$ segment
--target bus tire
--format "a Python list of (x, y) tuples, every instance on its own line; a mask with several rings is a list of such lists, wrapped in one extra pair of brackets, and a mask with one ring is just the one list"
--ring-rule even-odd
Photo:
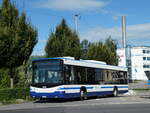
[(83, 90), (80, 90), (80, 100), (87, 100), (87, 92)]
[(113, 97), (117, 97), (118, 95), (118, 90), (116, 86), (113, 91)]

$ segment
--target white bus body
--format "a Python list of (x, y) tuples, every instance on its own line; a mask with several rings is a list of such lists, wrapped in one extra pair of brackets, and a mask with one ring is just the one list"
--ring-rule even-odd
[[(84, 94), (86, 92), (86, 97), (95, 96), (108, 95), (112, 95), (117, 96), (115, 95), (120, 94), (128, 92), (127, 77), (127, 68), (116, 66), (108, 65), (102, 62), (85, 60), (76, 60), (68, 58), (45, 58), (43, 59), (34, 60), (33, 63), (33, 82), (30, 87), (30, 95), (34, 98), (76, 98), (81, 97), (81, 91), (83, 90)], [(54, 67), (51, 68), (52, 69), (47, 69), (47, 66), (52, 66), (52, 64), (47, 64), (53, 60), (53, 61), (57, 60), (61, 60), (62, 61), (61, 65), (63, 66), (62, 69), (61, 73), (63, 73), (63, 82), (53, 83), (53, 84), (49, 81), (48, 80), (48, 84), (45, 82), (40, 82), (43, 81), (47, 81), (48, 77), (44, 75), (52, 76), (51, 75), (53, 73), (52, 68), (54, 69)], [(94, 73), (94, 75), (90, 75), (94, 77), (94, 80), (90, 77), (89, 73)], [(68, 76), (73, 78), (68, 78), (67, 73), (71, 74), (72, 75)], [(79, 81), (78, 79), (82, 79), (83, 76), (84, 80), (80, 82)], [(114, 77), (116, 78), (112, 78), (115, 76), (120, 76), (120, 78)], [(45, 73), (39, 76), (40, 72)], [(104, 78), (103, 78), (102, 75), (108, 76)], [(45, 76), (44, 80), (41, 76)], [(69, 68), (69, 69), (65, 67), (66, 66), (70, 67)], [(73, 66), (73, 73), (71, 70)], [(77, 78), (76, 76), (80, 76), (79, 78)], [(38, 65), (36, 66), (34, 68), (34, 65)], [(76, 77), (76, 83), (75, 80), (75, 76)], [(40, 62), (39, 64), (36, 62)], [(55, 62), (53, 64), (57, 65), (55, 63)], [(97, 72), (95, 71), (97, 68)], [(68, 72), (65, 70), (69, 70)], [(41, 81), (38, 83), (37, 81)], [(49, 75), (48, 74), (44, 74), (49, 73)], [(81, 75), (81, 73), (82, 74), (82, 78)], [(110, 80), (107, 79), (110, 78)], [(94, 82), (95, 79), (96, 82)], [(117, 93), (117, 94), (113, 94), (115, 93)], [(85, 78), (84, 75), (86, 76)]]

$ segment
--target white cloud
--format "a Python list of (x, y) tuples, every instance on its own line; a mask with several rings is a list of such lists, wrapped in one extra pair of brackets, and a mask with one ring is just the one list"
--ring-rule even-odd
[(117, 20), (121, 18), (123, 16), (128, 16), (128, 14), (125, 14), (117, 12), (111, 10), (107, 10), (103, 9), (100, 11), (101, 14), (106, 15), (111, 15), (113, 20)]
[(46, 40), (38, 40), (38, 43), (46, 43), (48, 41)]
[[(97, 28), (92, 28), (85, 32), (81, 34), (81, 40), (86, 39), (87, 39), (92, 42), (100, 41), (104, 40), (110, 36), (114, 39), (120, 42), (122, 37), (122, 33), (121, 35), (122, 32), (121, 27), (117, 27), (107, 28), (95, 27)], [(150, 43), (150, 27), (150, 23), (146, 23), (144, 24), (132, 25), (128, 25), (127, 28), (127, 40), (129, 40), (129, 42), (135, 41), (139, 43), (140, 41), (149, 40), (149, 42), (146, 43)]]
[(54, 10), (67, 11), (79, 11), (92, 10), (98, 8), (102, 8), (109, 4), (109, 2), (98, 0), (45, 0), (47, 1), (42, 1), (38, 3), (37, 4), (38, 7), (42, 8), (46, 8)]

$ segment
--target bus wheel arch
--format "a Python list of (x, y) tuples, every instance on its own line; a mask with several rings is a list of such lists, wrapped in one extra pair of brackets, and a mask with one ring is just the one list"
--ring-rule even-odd
[(114, 86), (113, 91), (113, 96), (116, 97), (118, 96), (118, 90), (117, 86)]
[(82, 86), (80, 89), (80, 99), (83, 100), (87, 100), (87, 91), (86, 87)]

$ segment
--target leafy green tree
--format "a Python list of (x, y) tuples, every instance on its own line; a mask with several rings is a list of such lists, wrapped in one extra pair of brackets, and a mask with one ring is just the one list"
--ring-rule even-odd
[(6, 67), (10, 69), (11, 85), (12, 88), (13, 86), (13, 77), (15, 73), (15, 68), (21, 65), (26, 63), (29, 57), (33, 50), (33, 48), (37, 42), (37, 30), (32, 26), (30, 22), (27, 21), (26, 15), (24, 12), (20, 14), (19, 13), (18, 9), (9, 1), (11, 0), (3, 0), (2, 5), (0, 9), (0, 60), (1, 64), (0, 67)]
[(87, 52), (88, 59), (102, 61), (104, 61), (108, 63), (108, 54), (107, 53), (108, 51), (106, 47), (102, 42), (97, 42), (99, 43), (92, 43), (90, 47), (89, 46), (88, 54)]
[(62, 19), (61, 23), (56, 27), (56, 31), (51, 33), (47, 42), (47, 44), (45, 48), (46, 56), (49, 57), (56, 57), (71, 56), (76, 58), (77, 59), (81, 58), (80, 57), (81, 52), (80, 51), (80, 42), (78, 36), (75, 32), (70, 29), (66, 23), (65, 19)]
[(81, 59), (87, 59), (87, 55), (88, 49), (90, 45), (90, 42), (89, 41), (85, 39), (85, 40), (82, 41), (80, 45), (81, 45)]
[(105, 43), (100, 42), (96, 43), (92, 43), (89, 48), (87, 54), (88, 59), (96, 60), (101, 61), (103, 61), (107, 63), (107, 64), (116, 65), (118, 64), (118, 59), (116, 53), (116, 48), (117, 50), (116, 46), (117, 47), (115, 42), (109, 37), (105, 42)]
[(0, 68), (0, 88), (8, 88), (10, 85), (9, 79), (10, 81), (10, 79), (8, 75), (9, 70), (6, 68)]
[(116, 52), (117, 48), (117, 42), (116, 41), (111, 39), (111, 36), (109, 36), (107, 40), (105, 42), (106, 47), (109, 49), (110, 55), (110, 59), (112, 63), (110, 64), (117, 65), (118, 65), (118, 57)]

